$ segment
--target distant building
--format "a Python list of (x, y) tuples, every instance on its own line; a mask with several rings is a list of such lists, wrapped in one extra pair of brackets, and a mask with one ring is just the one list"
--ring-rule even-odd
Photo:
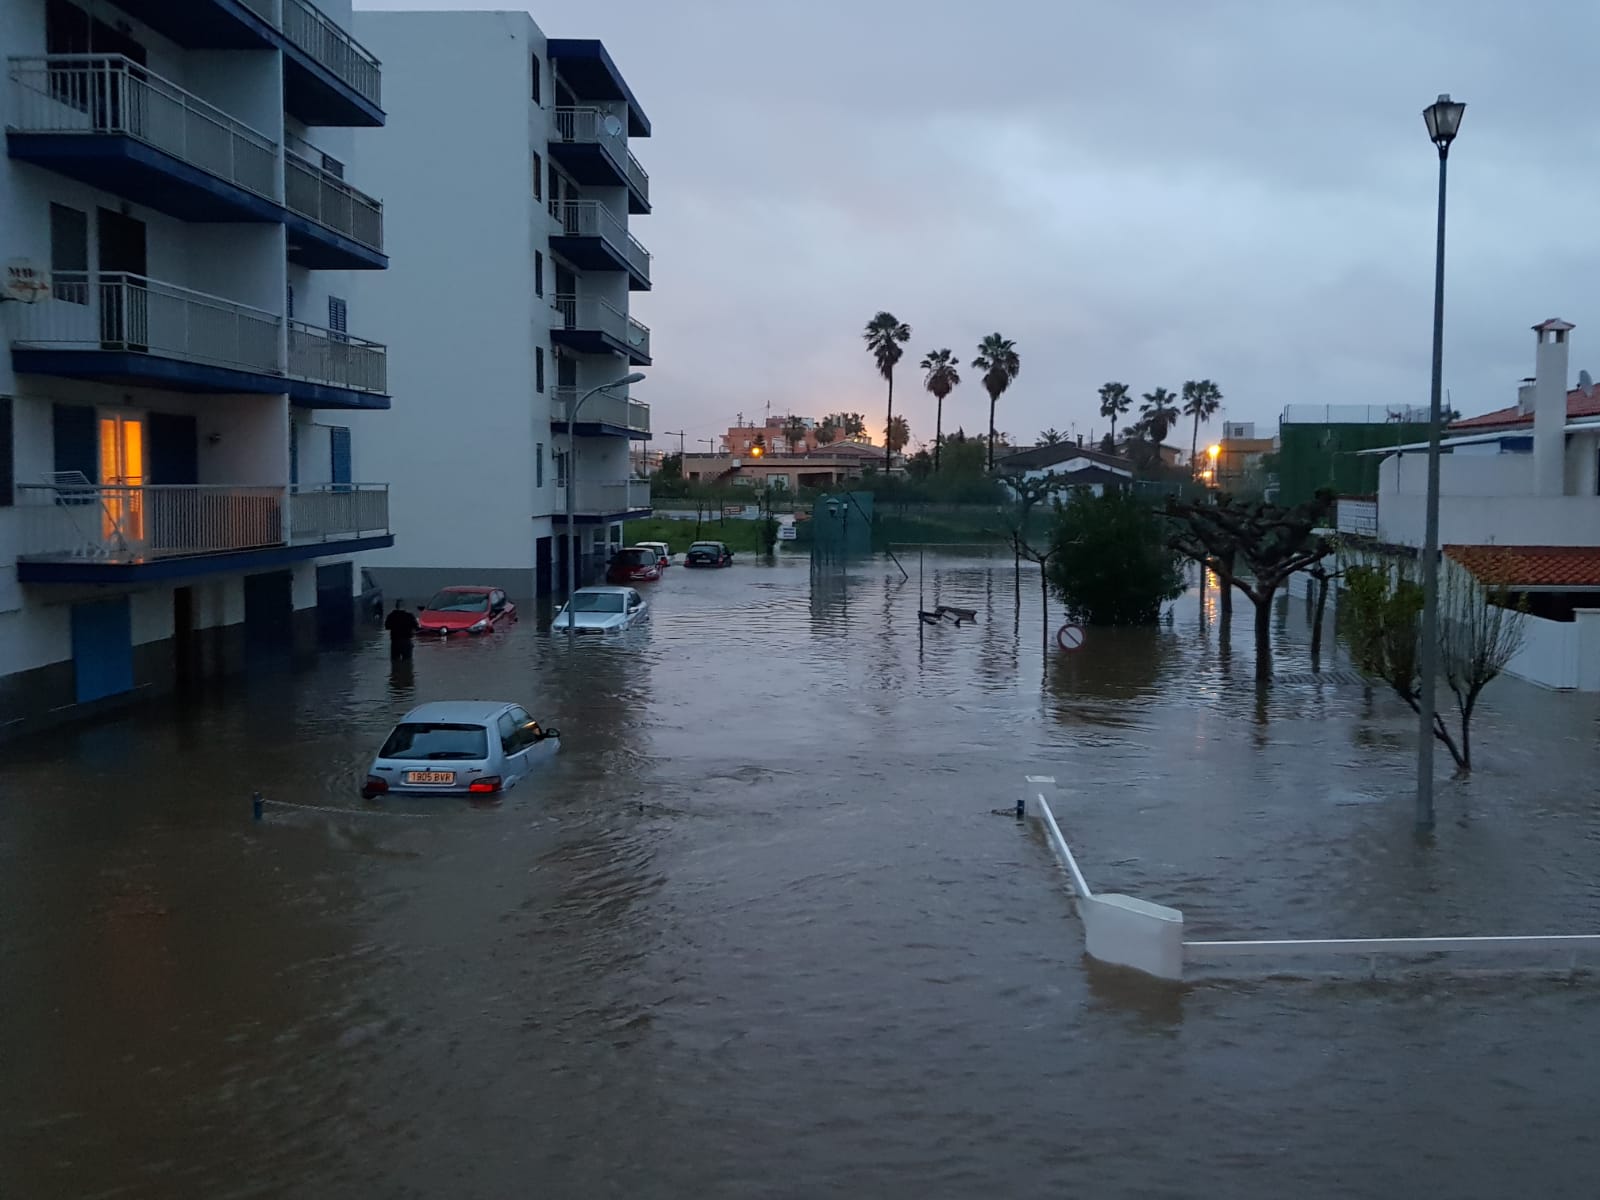
[(1264, 456), (1275, 452), (1278, 446), (1276, 437), (1257, 437), (1254, 422), (1224, 422), (1222, 436), (1216, 444), (1218, 451), (1214, 463), (1209, 461), (1201, 467), (1203, 477), (1214, 487), (1222, 491), (1237, 491), (1257, 480), (1263, 487), (1266, 481), (1260, 465)]
[[(1164, 467), (1178, 467), (1183, 465), (1187, 457), (1187, 453), (1184, 449), (1163, 443), (1160, 447), (1160, 461)], [(1132, 461), (1136, 443), (1134, 439), (1124, 438), (1118, 440), (1114, 446), (1116, 456)]]
[(1427, 438), (1427, 409), (1413, 406), (1331, 405), (1292, 404), (1285, 407), (1279, 419), (1279, 445), (1277, 471), (1278, 502), (1290, 506), (1310, 501), (1321, 488), (1346, 496), (1370, 496), (1377, 492), (1379, 459), (1358, 452)]
[[(684, 459), (684, 478), (692, 483), (797, 489), (831, 487), (847, 480), (859, 479), (868, 471), (882, 471), (882, 449), (847, 441), (832, 444), (804, 454), (764, 454), (758, 457), (748, 454), (685, 454)], [(896, 458), (892, 474), (904, 472), (904, 456)]]
[(996, 461), (996, 473), (1001, 475), (1020, 474), (1027, 479), (1038, 479), (1053, 474), (1067, 477), (1070, 486), (1087, 488), (1098, 497), (1107, 489), (1120, 490), (1131, 486), (1134, 478), (1134, 466), (1127, 459), (1088, 449), (1071, 442), (1040, 446), (1008, 455)]
[[(731, 454), (744, 454), (753, 449), (759, 436), (766, 452), (777, 454), (808, 453), (824, 447), (816, 434), (819, 423), (812, 417), (773, 416), (765, 418), (762, 424), (737, 425), (730, 427), (722, 440), (724, 451)], [(803, 429), (799, 437), (791, 437), (790, 422), (797, 422)], [(857, 442), (861, 439), (848, 439)]]

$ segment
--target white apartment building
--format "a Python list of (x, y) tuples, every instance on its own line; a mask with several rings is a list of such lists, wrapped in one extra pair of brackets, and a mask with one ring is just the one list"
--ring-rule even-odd
[(590, 391), (651, 363), (650, 331), (629, 315), (629, 294), (650, 288), (650, 255), (629, 231), (629, 217), (650, 212), (648, 177), (628, 146), (650, 133), (650, 124), (604, 46), (599, 41), (548, 38), (525, 12), (357, 12), (355, 32), (384, 61), (388, 127), (357, 142), (359, 171), (386, 199), (386, 231), (396, 264), (380, 286), (357, 287), (358, 305), (391, 348), (394, 412), (361, 420), (362, 442), (391, 483), (396, 545), (364, 559), (389, 596), (421, 597), (445, 583), (491, 583), (519, 596), (543, 595), (564, 586), (567, 463), (575, 458), (575, 532), (582, 567), (589, 569), (622, 537), (622, 521), (650, 512), (649, 482), (632, 476), (630, 446), (651, 436), (649, 408), (620, 389), (583, 400), (569, 449), (565, 424), (569, 407)]
[(7, 150), (0, 167), (0, 255), (7, 287), (0, 322), (0, 732), (20, 730), (45, 713), (76, 713), (179, 681), (289, 655), (350, 631), (360, 551), (391, 545), (385, 485), (360, 482), (371, 460), (351, 433), (349, 413), (388, 408), (384, 347), (355, 336), (368, 326), (350, 298), (353, 279), (386, 269), (382, 206), (345, 177), (354, 128), (383, 125), (379, 63), (350, 37), (350, 0), (345, 0), (0, 0), (0, 47), (5, 57), (0, 109)]

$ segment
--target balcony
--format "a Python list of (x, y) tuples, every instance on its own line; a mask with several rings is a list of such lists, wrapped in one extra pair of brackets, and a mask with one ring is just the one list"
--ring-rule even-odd
[(561, 225), (562, 232), (550, 238), (550, 249), (581, 269), (600, 271), (625, 271), (629, 275), (629, 291), (650, 291), (650, 254), (643, 246), (605, 206), (593, 201), (558, 202), (553, 199), (548, 205), (550, 213)]
[(61, 584), (132, 583), (242, 571), (393, 545), (388, 522), (388, 484), (345, 484), (302, 490), (279, 486), (184, 485), (139, 487), (65, 483), (56, 485), (18, 485), (16, 492), (19, 541), (17, 572), (18, 583)]
[(384, 347), (296, 322), (288, 332), (293, 372), (284, 371), (281, 316), (172, 284), (124, 273), (55, 272), (52, 278), (53, 298), (34, 304), (9, 306), (12, 316), (12, 359), (15, 372), (196, 393), (223, 394), (289, 394), (296, 403), (315, 408), (387, 409)]
[(280, 49), (284, 55), (284, 101), (285, 109), (309, 125), (373, 127), (385, 124), (381, 103), (381, 75), (378, 60), (307, 0), (117, 0), (118, 7), (187, 49)]
[(623, 119), (602, 109), (590, 107), (558, 107), (553, 110), (554, 131), (548, 146), (550, 157), (563, 166), (578, 183), (591, 186), (628, 188), (630, 213), (642, 215), (650, 212), (648, 175), (629, 150)]
[(558, 316), (558, 323), (551, 333), (552, 341), (580, 353), (626, 355), (631, 365), (648, 366), (651, 362), (649, 329), (604, 300), (577, 297), (573, 295), (556, 295), (553, 306)]
[(284, 216), (276, 199), (277, 143), (175, 84), (120, 55), (59, 55), (9, 59), (12, 113), (7, 130), (8, 154), (189, 222), (279, 222)]
[(603, 44), (597, 39), (567, 39), (551, 38), (547, 44), (547, 51), (557, 75), (579, 99), (623, 103), (627, 114), (627, 133), (633, 137), (648, 137), (651, 133), (651, 124)]
[[(587, 482), (579, 478), (574, 499), (574, 516), (579, 523), (592, 523), (637, 518), (649, 515), (651, 511), (650, 484), (648, 480), (608, 481)], [(558, 526), (565, 516), (566, 488), (558, 486), (554, 519)]]
[(383, 204), (356, 189), (324, 168), (322, 152), (296, 138), (287, 139), (285, 161), (285, 206), (288, 211), (288, 258), (311, 269), (385, 269), (389, 262), (383, 251)]
[(285, 387), (292, 399), (304, 406), (319, 408), (368, 409), (389, 407), (387, 388), (385, 346), (291, 319), (288, 325), (288, 377)]
[[(573, 428), (574, 435), (583, 436), (618, 436), (648, 441), (651, 435), (649, 405), (623, 397), (597, 393), (584, 400)], [(577, 402), (583, 393), (579, 388), (562, 386), (551, 390), (551, 424), (564, 432), (570, 406)]]

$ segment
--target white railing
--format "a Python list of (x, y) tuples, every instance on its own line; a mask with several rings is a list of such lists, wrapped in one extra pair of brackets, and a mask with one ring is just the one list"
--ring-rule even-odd
[[(579, 422), (596, 422), (647, 433), (650, 431), (650, 410), (648, 405), (619, 396), (597, 393), (584, 401), (578, 415)], [(553, 425), (566, 422), (569, 406), (577, 401), (583, 393), (579, 388), (562, 386), (551, 390), (551, 418)]]
[(329, 484), (290, 490), (289, 505), (291, 540), (297, 544), (341, 540), (355, 536), (387, 533), (389, 529), (388, 484)]
[(44, 303), (16, 306), (14, 347), (40, 349), (130, 351), (272, 375), (282, 374), (279, 340), (280, 318), (276, 314), (145, 277), (124, 273), (57, 272), (52, 273), (53, 299)]
[[(381, 203), (328, 172), (308, 155), (292, 149), (285, 157), (285, 203), (288, 208), (375, 250), (383, 250), (383, 208)], [(308, 146), (307, 151), (318, 153)]]
[(275, 198), (277, 143), (182, 88), (121, 55), (58, 55), (10, 59), (14, 104), (11, 128), (19, 132), (131, 136), (180, 160), (268, 199)]
[(648, 205), (649, 199), (649, 175), (630, 150), (627, 155), (627, 173), (630, 184), (640, 194)]
[(386, 394), (386, 346), (298, 321), (290, 320), (288, 330), (288, 374), (293, 377), (374, 394)]
[[(650, 483), (646, 480), (610, 481), (585, 481), (580, 478), (577, 484), (574, 502), (575, 514), (589, 516), (605, 516), (650, 508)], [(556, 511), (559, 515), (565, 511), (565, 487), (558, 487)]]
[(347, 33), (307, 0), (282, 0), (281, 30), (289, 40), (374, 105), (381, 105), (381, 74), (378, 60)]
[(646, 357), (650, 357), (650, 333), (648, 328), (604, 300), (562, 294), (554, 297), (553, 306), (559, 316), (562, 328), (569, 330), (595, 330), (606, 334)]
[(574, 144), (594, 144), (600, 146), (618, 172), (626, 177), (628, 154), (625, 120), (595, 107), (559, 107), (552, 110), (557, 141)]
[(1337, 501), (1337, 532), (1365, 537), (1376, 537), (1378, 532), (1378, 501), (1368, 498), (1339, 497)]
[(18, 484), (16, 490), (21, 536), (18, 558), (41, 560), (83, 559), (115, 563), (133, 563), (157, 559), (253, 549), (285, 543), (284, 488), (193, 485), (57, 487)]
[(552, 199), (549, 205), (550, 212), (562, 225), (564, 237), (598, 237), (644, 279), (649, 281), (651, 256), (641, 243), (628, 232), (624, 224), (603, 205), (595, 201), (571, 201), (562, 203)]

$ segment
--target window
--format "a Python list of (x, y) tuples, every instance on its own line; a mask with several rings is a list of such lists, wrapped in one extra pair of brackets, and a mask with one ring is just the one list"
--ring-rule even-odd
[(577, 365), (576, 360), (568, 356), (561, 355), (558, 350), (556, 358), (557, 372), (557, 385), (561, 387), (577, 387)]
[(566, 488), (566, 452), (555, 452), (553, 456), (556, 472), (556, 486), (560, 488)]
[(10, 397), (0, 397), (0, 507), (7, 507), (14, 504), (13, 403)]
[(352, 461), (351, 432), (348, 427), (330, 427), (330, 447), (331, 453), (330, 476), (334, 491), (349, 492), (352, 476)]
[(518, 727), (511, 714), (507, 712), (500, 715), (497, 722), (497, 726), (503, 752), (508, 755), (516, 753), (518, 749)]
[(347, 305), (344, 299), (332, 296), (328, 296), (328, 328), (334, 336), (329, 340), (338, 341), (345, 341), (347, 332)]
[(324, 153), (320, 154), (324, 171), (336, 178), (344, 179), (344, 163)]
[(536, 55), (531, 57), (531, 101), (537, 105), (541, 104), (541, 64), (539, 59)]
[(286, 288), (286, 317), (291, 320), (294, 318), (294, 288), (292, 284), (288, 284)]
[(54, 299), (81, 305), (88, 304), (88, 217), (86, 212), (52, 203), (50, 209), (52, 287)]
[(535, 378), (536, 392), (542, 394), (545, 389), (545, 364), (544, 351), (542, 347), (535, 347)]
[(544, 172), (542, 156), (534, 151), (533, 156), (533, 195), (536, 200), (542, 200), (544, 188)]
[(535, 250), (534, 265), (534, 289), (536, 297), (543, 297), (544, 293), (543, 276), (543, 270), (544, 262), (542, 252)]
[(544, 484), (544, 460), (545, 448), (544, 443), (536, 443), (536, 449), (535, 462), (536, 488), (542, 488)]
[(481, 725), (442, 723), (402, 723), (395, 728), (379, 752), (379, 758), (410, 760), (480, 760), (487, 757), (487, 730)]

